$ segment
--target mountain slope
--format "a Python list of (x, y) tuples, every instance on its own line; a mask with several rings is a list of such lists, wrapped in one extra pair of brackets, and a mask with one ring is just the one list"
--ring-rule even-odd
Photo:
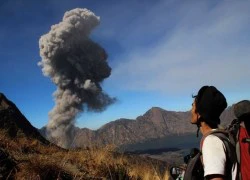
[(99, 129), (95, 131), (90, 130), (85, 128), (83, 129), (77, 129), (75, 141), (76, 145), (81, 147), (84, 146), (100, 145), (109, 144), (114, 144), (120, 146), (126, 144), (131, 144), (141, 142), (152, 139), (162, 138), (172, 134), (183, 134), (191, 132), (195, 132), (195, 127), (189, 123), (190, 116), (190, 112), (181, 112), (167, 111), (160, 108), (154, 107), (149, 110), (143, 115), (136, 118), (136, 120), (122, 119), (108, 123)]
[[(146, 141), (151, 141), (155, 139), (161, 139), (173, 135), (184, 136), (191, 133), (196, 133), (197, 127), (190, 123), (191, 115), (190, 111), (186, 112), (181, 112), (169, 111), (162, 109), (158, 107), (154, 107), (149, 110), (143, 115), (138, 117), (134, 120), (128, 119), (120, 119), (106, 124), (99, 129), (94, 131), (86, 128), (81, 129), (79, 128), (76, 129), (76, 136), (74, 139), (75, 145), (79, 147), (98, 146), (102, 146), (108, 144), (113, 144), (117, 146), (121, 146), (139, 143), (142, 143)], [(221, 116), (221, 124), (224, 125), (228, 124), (234, 117), (233, 112), (231, 107), (227, 108)]]
[(44, 137), (40, 135), (39, 131), (31, 125), (29, 121), (26, 118), (19, 110), (14, 103), (13, 103), (7, 99), (4, 95), (5, 94), (0, 93), (0, 129), (4, 130), (10, 137), (15, 138), (23, 136), (30, 138), (34, 138), (45, 144), (49, 144), (49, 143)]

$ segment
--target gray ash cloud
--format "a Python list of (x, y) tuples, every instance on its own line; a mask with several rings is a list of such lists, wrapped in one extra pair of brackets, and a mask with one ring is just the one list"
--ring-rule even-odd
[(99, 112), (105, 110), (106, 107), (116, 101), (116, 99), (111, 97), (102, 90), (101, 84), (104, 79), (109, 77), (111, 73), (111, 69), (107, 62), (107, 54), (101, 46), (90, 39), (89, 36), (91, 32), (99, 23), (100, 18), (98, 17), (92, 12), (86, 9), (77, 8), (65, 13), (62, 21), (58, 24), (53, 25), (48, 33), (42, 36), (39, 41), (40, 53), (42, 59), (39, 63), (42, 69), (44, 75), (50, 77), (57, 87), (57, 89), (54, 93), (55, 102), (55, 106), (49, 113), (49, 121), (47, 127), (47, 135), (49, 139), (56, 141), (58, 145), (67, 148), (71, 146), (72, 141), (74, 134), (74, 126), (77, 115), (85, 109), (89, 111), (95, 111)]

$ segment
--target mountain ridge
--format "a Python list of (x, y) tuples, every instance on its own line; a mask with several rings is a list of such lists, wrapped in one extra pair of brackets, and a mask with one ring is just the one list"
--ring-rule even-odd
[[(107, 123), (97, 130), (93, 130), (85, 128), (76, 128), (75, 144), (77, 147), (98, 146), (102, 146), (108, 144), (113, 144), (119, 147), (120, 146), (128, 145), (138, 143), (142, 143), (149, 140), (164, 138), (171, 135), (179, 135), (179, 136), (192, 133), (196, 133), (197, 127), (190, 123), (191, 115), (191, 111), (171, 111), (165, 110), (159, 107), (153, 107), (142, 115), (138, 116), (135, 120), (131, 119), (121, 118), (117, 120)], [(230, 106), (221, 114), (221, 124), (224, 126), (228, 125), (231, 121), (235, 118), (231, 106)]]
[[(126, 144), (131, 144), (146, 141), (147, 139), (151, 139), (164, 137), (171, 133), (167, 129), (167, 123), (165, 118), (164, 120), (164, 115), (162, 115), (163, 109), (154, 107), (149, 110), (143, 115), (139, 116), (134, 120), (122, 118), (117, 121), (113, 121), (108, 123), (95, 131), (87, 130), (88, 132), (86, 134), (86, 129), (81, 129), (79, 128), (76, 134), (76, 146), (91, 146), (92, 142), (97, 142), (97, 145), (103, 145), (107, 143), (112, 143), (119, 146)], [(170, 112), (167, 116), (172, 116), (179, 117), (174, 112)], [(185, 113), (181, 113), (181, 116), (189, 116), (189, 113), (183, 112)], [(187, 127), (194, 128), (191, 126), (187, 125)], [(104, 136), (101, 139), (100, 136)], [(174, 129), (172, 128), (170, 131)], [(151, 118), (156, 117), (158, 118)]]

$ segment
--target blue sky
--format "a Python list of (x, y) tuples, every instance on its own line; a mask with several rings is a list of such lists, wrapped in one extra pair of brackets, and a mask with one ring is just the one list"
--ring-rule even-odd
[(196, 93), (202, 85), (213, 85), (223, 92), (227, 99), (229, 105), (243, 99), (250, 99), (250, 10), (250, 1), (246, 0), (157, 0), (120, 0), (109, 0), (105, 1), (89, 0), (45, 0), (41, 1), (25, 0), (0, 0), (0, 58), (1, 64), (0, 77), (0, 91), (15, 103), (34, 126), (40, 128), (48, 123), (48, 112), (53, 108), (54, 104), (52, 93), (57, 89), (48, 77), (43, 76), (41, 68), (36, 64), (41, 60), (38, 43), (40, 37), (48, 32), (51, 26), (60, 22), (65, 12), (75, 8), (87, 8), (100, 17), (100, 25), (91, 33), (91, 38), (102, 46), (107, 52), (109, 56), (108, 61), (112, 69), (112, 75), (103, 82), (103, 88), (111, 97), (115, 97), (119, 100), (102, 113), (82, 112), (76, 121), (77, 126), (95, 129), (110, 121), (120, 118), (134, 118), (145, 113), (150, 108), (156, 106), (169, 110), (186, 111), (190, 109), (192, 101), (191, 95)]

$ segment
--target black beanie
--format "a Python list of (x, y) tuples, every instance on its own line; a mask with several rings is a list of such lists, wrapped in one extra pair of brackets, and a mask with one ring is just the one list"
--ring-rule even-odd
[(221, 114), (227, 106), (227, 104), (226, 99), (222, 93), (213, 86), (203, 86), (199, 91), (196, 97), (196, 110), (200, 115), (202, 118), (202, 120), (208, 123), (216, 125), (220, 124), (220, 118), (219, 118)]

